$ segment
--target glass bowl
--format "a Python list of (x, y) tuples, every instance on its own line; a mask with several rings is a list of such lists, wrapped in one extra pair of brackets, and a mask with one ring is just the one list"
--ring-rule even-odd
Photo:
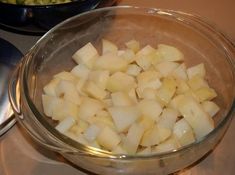
[[(168, 174), (183, 169), (204, 156), (208, 151), (212, 150), (221, 139), (229, 125), (231, 121), (234, 111), (235, 80), (234, 79), (234, 47), (228, 38), (227, 38), (213, 26), (213, 27), (199, 17), (181, 12), (166, 10), (125, 6), (100, 9), (84, 13), (71, 18), (58, 25), (44, 35), (26, 55), (15, 71), (11, 79), (9, 86), (9, 94), (11, 103), (18, 120), (33, 138), (39, 143), (51, 150), (59, 153), (76, 165), (95, 173), (100, 174)], [(221, 108), (220, 112), (215, 116), (215, 129), (210, 133), (196, 142), (176, 150), (162, 153), (147, 155), (115, 155), (105, 151), (83, 145), (61, 134), (54, 129), (55, 123), (45, 116), (42, 109), (41, 99), (42, 89), (45, 84), (51, 79), (52, 75), (63, 70), (70, 70), (75, 64), (71, 58), (72, 54), (79, 48), (88, 42), (92, 42), (95, 46), (100, 47), (102, 37), (112, 41), (122, 48), (125, 42), (131, 39), (139, 40), (143, 45), (149, 44), (155, 47), (157, 43), (164, 43), (176, 46), (185, 54), (185, 61), (188, 66), (203, 62), (207, 71), (207, 78), (211, 86), (217, 91), (218, 95), (216, 102)]]

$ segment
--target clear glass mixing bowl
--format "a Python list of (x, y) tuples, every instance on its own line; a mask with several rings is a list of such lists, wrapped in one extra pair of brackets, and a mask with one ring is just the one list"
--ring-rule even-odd
[[(231, 121), (234, 111), (235, 80), (234, 79), (234, 47), (227, 37), (199, 17), (185, 13), (166, 10), (124, 6), (107, 8), (92, 11), (78, 15), (67, 20), (56, 26), (42, 37), (30, 51), (26, 54), (13, 75), (9, 87), (9, 94), (11, 103), (18, 120), (33, 138), (48, 149), (58, 152), (73, 163), (78, 166), (93, 172), (100, 174), (168, 174), (184, 168), (191, 164), (205, 155), (208, 151), (212, 150), (222, 137), (229, 125)], [(55, 123), (43, 114), (41, 101), (42, 87), (51, 79), (52, 75), (63, 70), (70, 70), (75, 64), (70, 57), (78, 48), (91, 41), (95, 46), (100, 47), (102, 37), (115, 42), (119, 47), (123, 47), (123, 43), (133, 38), (140, 41), (143, 45), (148, 44), (154, 46), (158, 43), (164, 43), (173, 45), (179, 48), (185, 55), (185, 61), (188, 66), (202, 62), (205, 64), (207, 72), (207, 78), (211, 86), (216, 89), (218, 96), (215, 101), (221, 108), (220, 112), (215, 117), (216, 128), (208, 135), (194, 143), (174, 151), (158, 154), (133, 156), (129, 155), (116, 155), (80, 144), (61, 134), (53, 128)]]

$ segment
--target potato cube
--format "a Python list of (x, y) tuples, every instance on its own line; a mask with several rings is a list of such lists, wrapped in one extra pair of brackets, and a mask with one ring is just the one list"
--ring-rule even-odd
[[(138, 85), (137, 89), (136, 87), (136, 91), (137, 93), (139, 98), (145, 98), (149, 99), (149, 96), (151, 99), (155, 99), (156, 93), (157, 91), (156, 90), (160, 87), (161, 87), (162, 84), (160, 80), (158, 79), (151, 81), (147, 83), (139, 84)], [(148, 95), (154, 95), (151, 97)]]
[(83, 64), (87, 66), (88, 68), (92, 68), (94, 63), (98, 56), (98, 53), (95, 47), (89, 42), (77, 51), (75, 53), (72, 57), (77, 64)]
[(123, 59), (129, 64), (134, 62), (135, 60), (135, 54), (133, 50), (129, 49), (124, 49), (126, 50), (122, 50), (118, 51), (118, 56), (119, 56)]
[(102, 116), (103, 115), (99, 114), (101, 112), (96, 112), (98, 113), (94, 116), (89, 118), (88, 121), (90, 124), (95, 124), (101, 128), (106, 127), (104, 126), (108, 126), (113, 129), (116, 130), (115, 126), (111, 117), (112, 116), (104, 116), (106, 115)]
[(55, 89), (58, 84), (61, 80), (62, 79), (56, 78), (55, 78), (51, 80), (48, 84), (44, 86), (43, 90), (46, 95), (55, 96), (56, 96), (56, 94)]
[(62, 133), (64, 133), (68, 131), (75, 123), (75, 121), (73, 117), (66, 117), (66, 118), (59, 122), (59, 124), (54, 128), (57, 130)]
[(107, 92), (98, 86), (93, 82), (91, 81), (87, 81), (83, 88), (83, 91), (87, 93), (88, 95), (92, 97), (100, 100), (104, 99), (107, 95)]
[(160, 74), (158, 72), (154, 71), (147, 71), (140, 73), (137, 77), (138, 85), (136, 89), (136, 91), (138, 95), (139, 98), (143, 98), (143, 96), (144, 90), (148, 88), (156, 90), (156, 89), (160, 88), (162, 84), (160, 80)]
[(153, 52), (151, 53), (150, 53), (146, 55), (138, 54), (137, 52), (136, 58), (135, 60), (138, 65), (144, 70), (148, 70), (151, 66), (153, 60), (155, 56), (155, 53)]
[(154, 65), (157, 70), (165, 77), (166, 77), (172, 73), (179, 65), (179, 63), (172, 62), (168, 61), (163, 61), (165, 62), (161, 62), (159, 63)]
[(53, 109), (52, 114), (52, 119), (55, 120), (60, 120), (60, 121), (64, 119), (69, 116), (75, 118), (73, 119), (77, 120), (78, 114), (78, 106), (75, 104), (71, 102), (66, 100), (64, 100), (60, 101)]
[(150, 128), (146, 131), (145, 131), (140, 143), (141, 146), (145, 146), (147, 147), (159, 144), (161, 139), (160, 138), (158, 127), (155, 125), (151, 128)]
[(176, 90), (176, 94), (183, 94), (187, 92), (189, 89), (190, 91), (190, 88), (187, 83), (187, 82), (181, 79), (176, 79), (177, 89)]
[(184, 56), (182, 52), (177, 48), (169, 45), (163, 44), (159, 44), (158, 47), (157, 52), (159, 52), (164, 61), (182, 61), (184, 58)]
[(196, 94), (195, 91), (194, 91), (191, 89), (187, 90), (184, 94), (186, 96), (192, 97), (198, 102), (200, 102), (199, 98)]
[(85, 96), (89, 96), (86, 94), (87, 93), (83, 91), (83, 88), (87, 80), (85, 79), (79, 79), (76, 84), (75, 87), (76, 85), (76, 89), (79, 94), (80, 95)]
[(171, 137), (164, 142), (156, 146), (152, 151), (153, 152), (161, 153), (164, 152), (177, 150), (181, 145), (180, 144), (174, 136)]
[[(154, 64), (155, 65), (156, 65), (164, 61), (164, 60), (161, 54), (159, 54), (161, 53), (156, 50), (155, 55), (152, 61), (152, 67), (151, 65), (150, 69), (154, 67)], [(154, 68), (154, 69), (155, 69), (156, 68)]]
[(128, 131), (127, 135), (123, 144), (124, 149), (128, 151), (127, 152), (131, 154), (135, 154), (137, 150), (142, 137), (144, 133), (144, 128), (140, 125), (135, 123), (133, 124), (132, 124)]
[(167, 128), (157, 124), (158, 131), (159, 137), (159, 142), (162, 143), (163, 142), (170, 137), (172, 133), (171, 129)]
[(127, 65), (128, 63), (123, 59), (116, 54), (111, 52), (109, 52), (99, 57), (96, 61), (94, 65), (94, 69), (97, 70), (105, 70), (111, 72), (109, 73), (114, 73), (118, 71), (125, 71), (127, 69)]
[(115, 92), (111, 94), (112, 104), (115, 106), (129, 106), (133, 105), (133, 101), (126, 92)]
[(209, 87), (208, 83), (207, 83), (205, 79), (198, 75), (195, 75), (195, 76), (188, 80), (188, 85), (189, 85), (191, 89), (196, 90), (203, 87)]
[(89, 74), (91, 70), (88, 68), (83, 64), (78, 64), (80, 65), (75, 66), (71, 71), (72, 74), (80, 78), (81, 79), (87, 79)]
[(131, 98), (133, 102), (137, 103), (138, 101), (135, 89), (133, 88), (129, 90), (131, 91), (128, 92), (129, 97)]
[(109, 77), (109, 71), (91, 71), (89, 75), (89, 80), (93, 81), (94, 83), (102, 89), (104, 89), (102, 90), (106, 89), (106, 85)]
[(77, 105), (80, 105), (81, 101), (81, 98), (77, 91), (75, 84), (70, 81), (65, 80), (61, 80), (57, 85), (55, 88), (55, 90), (57, 97), (60, 97)]
[[(141, 94), (141, 96), (143, 99), (150, 100), (156, 100), (156, 90), (152, 88), (144, 88), (143, 92), (140, 92), (140, 91), (137, 87), (136, 91), (137, 89), (138, 94)], [(139, 96), (140, 98), (140, 95)]]
[(112, 107), (108, 108), (108, 112), (109, 111), (111, 115), (115, 125), (118, 131), (119, 132), (123, 132), (127, 131), (130, 126), (141, 116), (141, 112), (139, 110), (136, 106), (114, 106), (116, 107)]
[(181, 145), (184, 146), (194, 142), (195, 140), (194, 134), (192, 129), (190, 125), (189, 126), (188, 122), (183, 118), (179, 120), (174, 124), (173, 133), (178, 140)]
[(86, 121), (90, 117), (94, 116), (97, 112), (104, 108), (104, 104), (101, 102), (97, 100), (90, 98), (86, 98), (88, 97), (84, 98), (81, 104), (78, 112), (78, 116), (82, 119)]
[(127, 47), (128, 48), (132, 50), (136, 53), (140, 50), (140, 43), (137, 41), (133, 39), (134, 40), (131, 40), (125, 43), (125, 44)]
[(138, 65), (144, 70), (146, 70), (151, 66), (152, 62), (153, 58), (154, 60), (156, 50), (152, 47), (149, 45), (146, 46), (137, 52), (136, 56), (136, 60), (135, 60)]
[(204, 78), (206, 73), (205, 67), (203, 63), (199, 63), (201, 64), (198, 64), (187, 69), (188, 78), (190, 79), (195, 76), (197, 75)]
[(138, 106), (143, 116), (148, 117), (154, 120), (154, 121), (158, 121), (159, 117), (160, 113), (161, 115), (162, 109), (162, 108), (160, 104), (155, 100), (143, 100), (138, 103)]
[(210, 100), (214, 99), (217, 95), (214, 89), (207, 87), (203, 87), (195, 91), (195, 94), (198, 98), (200, 102), (207, 101), (205, 100)]
[(148, 129), (153, 127), (156, 123), (157, 122), (153, 120), (153, 119), (148, 117), (142, 116), (140, 120), (139, 118), (139, 123), (138, 121), (139, 125), (141, 125), (144, 129), (145, 131), (148, 130)]
[(75, 104), (57, 97), (45, 95), (42, 95), (42, 101), (43, 109), (46, 115), (50, 117), (52, 117), (53, 120), (62, 120), (66, 117), (70, 116), (75, 118), (76, 120), (78, 112), (78, 108)]
[(88, 122), (85, 121), (81, 119), (80, 118), (77, 122), (77, 124), (70, 128), (70, 132), (71, 132), (77, 135), (81, 134), (87, 129), (89, 125)]
[(178, 105), (181, 103), (179, 103), (182, 97), (183, 99), (184, 97), (184, 95), (180, 94), (182, 95), (176, 95), (170, 102), (167, 107), (170, 108), (175, 109), (173, 110), (177, 111), (178, 115), (177, 113), (177, 116), (180, 116), (180, 114), (178, 110)]
[(215, 116), (219, 110), (220, 109), (218, 105), (212, 101), (203, 101), (201, 104), (203, 108), (211, 117)]
[(78, 78), (70, 72), (63, 71), (59, 73), (55, 75), (54, 74), (54, 78), (58, 78), (62, 80), (65, 80), (70, 81), (74, 83), (76, 83), (78, 80)]
[(84, 138), (90, 142), (96, 141), (95, 140), (101, 131), (101, 128), (99, 127), (95, 124), (92, 124), (88, 126), (86, 130), (85, 129), (83, 136), (84, 134)]
[(192, 127), (197, 139), (199, 139), (206, 135), (214, 129), (214, 122), (212, 118), (205, 112), (200, 104), (193, 98), (188, 96), (184, 96), (179, 100), (178, 109), (182, 115), (185, 119), (190, 125)]
[(111, 151), (112, 150), (120, 143), (121, 139), (119, 135), (113, 130), (107, 126), (104, 128), (103, 128), (97, 137), (97, 140), (98, 144), (102, 146), (106, 149)]
[(60, 98), (54, 96), (44, 95), (43, 93), (42, 98), (42, 103), (44, 112), (46, 115), (51, 117), (53, 114), (54, 109), (58, 106), (58, 105), (63, 103), (63, 100)]
[(138, 84), (144, 84), (154, 80), (158, 79), (158, 80), (162, 77), (160, 73), (154, 70), (146, 70), (148, 71), (141, 72), (137, 77)]
[(163, 81), (162, 85), (157, 91), (157, 95), (156, 95), (164, 104), (168, 104), (174, 95), (176, 91), (176, 86), (177, 86), (176, 82), (173, 78), (169, 77), (170, 78), (164, 78)]
[(159, 126), (166, 128), (170, 130), (172, 130), (177, 118), (178, 114), (179, 113), (175, 110), (171, 108), (165, 108), (162, 112), (162, 113), (159, 118), (158, 125)]
[(171, 74), (174, 78), (183, 80), (187, 81), (188, 80), (188, 76), (186, 70), (186, 66), (183, 62), (182, 64), (178, 66), (175, 70), (173, 70)]
[(119, 72), (114, 73), (112, 76), (110, 76), (107, 82), (107, 90), (109, 90), (111, 92), (125, 91), (127, 92), (131, 89), (136, 87), (135, 79), (131, 76), (124, 74), (126, 73)]
[(132, 64), (128, 65), (126, 73), (129, 75), (133, 76), (137, 76), (140, 72), (142, 69), (138, 66), (135, 64)]
[(104, 54), (108, 52), (111, 52), (116, 53), (118, 51), (118, 47), (112, 42), (104, 39), (102, 39), (102, 54)]

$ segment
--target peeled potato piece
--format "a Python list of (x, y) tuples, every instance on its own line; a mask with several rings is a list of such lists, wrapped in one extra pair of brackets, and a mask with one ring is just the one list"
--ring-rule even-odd
[(114, 52), (114, 53), (118, 51), (118, 47), (112, 42), (104, 39), (102, 39), (102, 54), (104, 54), (108, 52)]
[(55, 128), (60, 132), (64, 133), (70, 129), (75, 123), (75, 121), (73, 117), (68, 117), (66, 118), (59, 123)]
[(103, 128), (97, 137), (97, 142), (102, 146), (108, 150), (112, 150), (118, 145), (121, 140), (118, 134), (119, 133), (117, 133), (113, 130), (107, 126), (104, 128)]
[(98, 57), (98, 53), (96, 49), (91, 43), (87, 43), (87, 44), (74, 53), (73, 58), (77, 64), (83, 64), (87, 66), (88, 68), (92, 68), (97, 57)]
[(215, 116), (219, 110), (220, 109), (218, 105), (212, 101), (203, 101), (205, 102), (201, 102), (203, 103), (201, 104), (203, 108), (211, 117)]
[(135, 80), (133, 77), (121, 72), (117, 72), (115, 73), (111, 76), (109, 78), (107, 82), (107, 87), (105, 88), (111, 92), (125, 91), (129, 91), (130, 89), (135, 88), (136, 85)]
[(144, 133), (144, 128), (140, 125), (135, 123), (133, 124), (132, 124), (128, 131), (127, 135), (123, 144), (123, 146), (127, 152), (131, 154), (135, 154), (137, 150), (142, 137)]
[(125, 44), (127, 47), (128, 48), (134, 51), (135, 53), (139, 51), (140, 47), (140, 43), (137, 41), (133, 39), (134, 40), (131, 40), (125, 43)]
[(203, 63), (200, 63), (200, 64), (193, 66), (187, 69), (187, 73), (189, 78), (190, 79), (195, 76), (196, 76), (196, 75), (201, 77), (205, 77), (206, 73), (205, 67)]
[(184, 96), (180, 99), (179, 103), (178, 108), (180, 112), (185, 119), (189, 124), (192, 127), (197, 139), (199, 139), (203, 137), (213, 130), (214, 128), (214, 122), (212, 118), (205, 112), (201, 106), (194, 98), (188, 96)]
[(107, 70), (113, 73), (117, 71), (125, 71), (127, 68), (127, 64), (128, 64), (124, 59), (120, 58), (117, 54), (112, 52), (108, 52), (98, 58), (94, 64), (94, 69), (97, 70)]
[(173, 132), (176, 137), (182, 146), (184, 146), (194, 142), (195, 141), (195, 137), (193, 131), (191, 127), (188, 123), (183, 117), (182, 119), (181, 119), (175, 123), (173, 130)]
[(164, 61), (182, 61), (184, 59), (184, 55), (183, 54), (180, 50), (175, 47), (169, 45), (163, 44), (159, 44), (158, 46), (157, 53), (158, 51)]
[(141, 114), (139, 110), (136, 106), (117, 106), (108, 108), (108, 109), (113, 119), (115, 125), (118, 131), (118, 132), (122, 132), (127, 131), (130, 126), (141, 116)]

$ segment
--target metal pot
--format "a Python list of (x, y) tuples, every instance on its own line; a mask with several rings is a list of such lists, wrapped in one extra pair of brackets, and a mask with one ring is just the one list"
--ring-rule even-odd
[[(21, 5), (5, 3), (0, 2), (0, 23), (9, 26), (18, 27), (22, 27), (26, 25), (32, 24), (40, 27), (47, 30), (64, 20), (79, 13), (90, 10), (95, 8), (99, 5), (103, 3), (107, 3), (107, 1), (103, 0), (76, 0), (71, 2), (62, 4), (42, 5)], [(112, 0), (112, 3), (110, 0), (109, 3), (110, 5), (114, 3), (116, 1)]]

